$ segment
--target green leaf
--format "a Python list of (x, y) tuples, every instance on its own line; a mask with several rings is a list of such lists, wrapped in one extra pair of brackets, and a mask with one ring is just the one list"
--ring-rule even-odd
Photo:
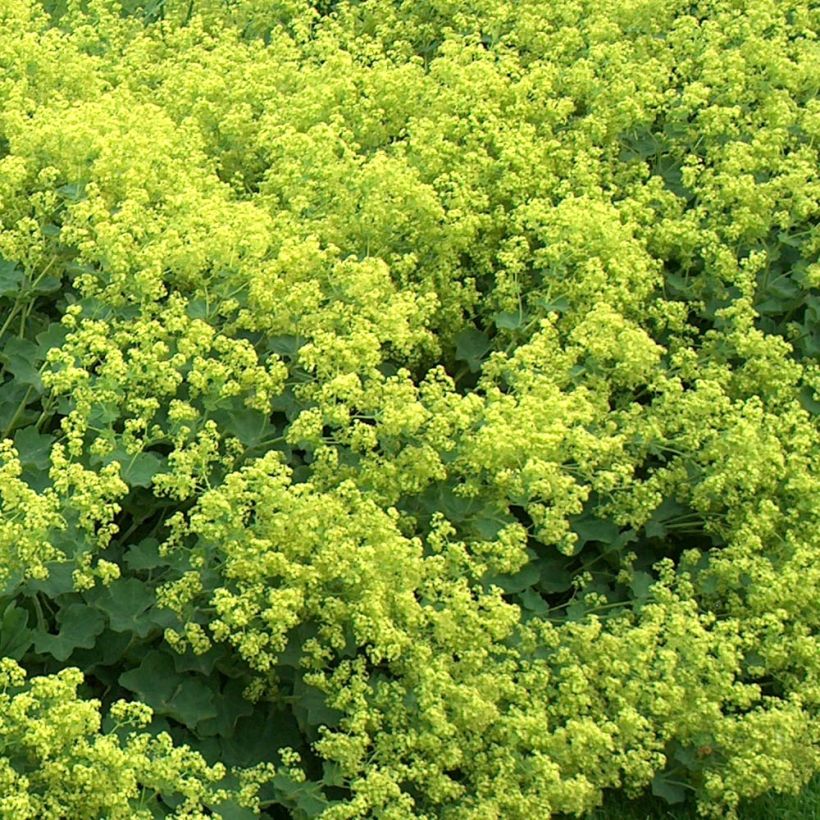
[(643, 571), (636, 571), (634, 574), (630, 584), (630, 588), (636, 598), (640, 600), (648, 598), (650, 587), (655, 583), (655, 579), (649, 574)]
[(174, 662), (177, 672), (194, 672), (200, 675), (206, 676), (211, 674), (219, 663), (226, 661), (231, 654), (224, 644), (215, 644), (207, 651), (198, 655), (189, 649), (183, 653), (174, 652)]
[(38, 370), (37, 362), (41, 361), (38, 346), (29, 340), (13, 337), (5, 342), (0, 350), (0, 360), (4, 365), (7, 371), (13, 374), (18, 384), (35, 387), (39, 393), (44, 388)]
[(672, 498), (666, 498), (653, 512), (650, 518), (644, 526), (644, 531), (647, 537), (652, 538), (665, 538), (667, 531), (666, 522), (687, 514), (692, 511)]
[(658, 161), (657, 167), (659, 174), (666, 184), (666, 187), (678, 196), (688, 201), (693, 198), (692, 192), (683, 185), (683, 179), (682, 166), (680, 162), (673, 158), (668, 156), (662, 156)]
[(540, 588), (545, 592), (553, 594), (564, 592), (572, 588), (573, 574), (566, 568), (569, 560), (566, 556), (543, 558), (539, 560), (540, 574)]
[(531, 588), (527, 588), (520, 592), (516, 597), (525, 611), (538, 615), (542, 615), (547, 613), (549, 609), (547, 602), (543, 598), (537, 591)]
[(135, 571), (148, 570), (156, 568), (165, 564), (166, 560), (159, 555), (159, 540), (150, 537), (142, 540), (138, 544), (129, 545), (125, 553), (124, 560), (129, 569)]
[(801, 389), (799, 395), (799, 400), (804, 409), (813, 415), (817, 415), (820, 414), (820, 402), (815, 398), (816, 394), (812, 387), (808, 385), (804, 385)]
[(275, 429), (269, 420), (267, 414), (245, 407), (239, 409), (218, 411), (213, 414), (213, 418), (220, 426), (220, 430), (223, 434), (235, 436), (243, 444), (248, 448), (258, 444), (266, 439), (273, 437)]
[(28, 612), (11, 601), (5, 608), (0, 625), (0, 657), (9, 657), (19, 661), (33, 644), (34, 632), (28, 628)]
[(323, 761), (323, 774), (322, 781), (326, 786), (337, 787), (344, 787), (348, 784), (348, 779), (344, 777), (340, 764), (333, 761)]
[(305, 734), (312, 738), (318, 737), (317, 729), (321, 726), (336, 727), (343, 713), (326, 705), (326, 694), (319, 689), (305, 683), (299, 675), (294, 681), (293, 693), (294, 699), (292, 706), (293, 713), (300, 727)]
[(54, 599), (63, 594), (74, 591), (73, 572), (75, 566), (73, 562), (67, 561), (53, 561), (46, 564), (48, 575), (44, 580), (29, 580), (25, 586), (33, 592), (42, 592), (50, 598)]
[(277, 659), (277, 663), (282, 666), (287, 666), (295, 668), (299, 668), (301, 659), (303, 655), (303, 647), (306, 641), (313, 639), (317, 636), (319, 628), (317, 623), (310, 621), (304, 621), (290, 631), (288, 635), (288, 641), (284, 650), (280, 652)]
[[(52, 294), (62, 290), (62, 281), (60, 277), (48, 275), (36, 281), (27, 291), (28, 293), (36, 296)], [(56, 229), (55, 236), (59, 234), (59, 228)]]
[(477, 513), (467, 518), (471, 530), (479, 537), (484, 540), (491, 541), (496, 540), (500, 530), (509, 525), (516, 522), (515, 517), (503, 510), (497, 510), (490, 508), (484, 508)]
[(807, 328), (815, 328), (820, 327), (820, 298), (816, 296), (808, 296), (806, 302), (805, 319)]
[(68, 329), (59, 322), (52, 322), (45, 330), (39, 333), (35, 336), (38, 346), (38, 355), (41, 360), (45, 360), (46, 355), (50, 349), (62, 346), (68, 334)]
[(186, 313), (190, 319), (207, 319), (210, 314), (210, 305), (203, 297), (195, 297), (189, 301), (186, 307)]
[(463, 521), (480, 510), (484, 502), (477, 498), (461, 496), (455, 493), (454, 489), (456, 485), (443, 482), (439, 482), (427, 488), (420, 498), (423, 507), (427, 513), (441, 512), (452, 522), (458, 523)]
[(5, 259), (0, 256), (0, 297), (10, 297), (15, 298), (20, 294), (25, 277), (25, 271), (19, 267), (18, 263)]
[(697, 764), (697, 759), (696, 748), (685, 746), (677, 741), (673, 741), (668, 745), (671, 750), (671, 755), (667, 751), (667, 757), (671, 757), (688, 768), (694, 768)]
[(218, 701), (219, 706), (218, 713), (215, 717), (202, 721), (198, 728), (199, 733), (204, 736), (217, 735), (224, 738), (233, 737), (238, 722), (241, 718), (251, 716), (255, 709), (254, 704), (246, 700), (242, 695), (247, 683), (242, 678), (230, 679), (219, 694)]
[(35, 421), (36, 415), (33, 410), (25, 409), (30, 402), (36, 401), (37, 397), (32, 395), (32, 388), (14, 379), (1, 385), (0, 394), (0, 433), (5, 430), (7, 434), (17, 428), (23, 427)]
[(655, 775), (651, 783), (652, 794), (663, 799), (667, 804), (677, 804), (685, 801), (687, 789), (682, 785), (676, 782), (668, 780), (662, 772)]
[(567, 619), (570, 621), (575, 622), (583, 620), (590, 609), (583, 599), (574, 599), (567, 607)]
[(264, 788), (270, 788), (277, 801), (291, 809), (298, 809), (296, 816), (307, 818), (318, 817), (330, 804), (321, 789), (321, 784), (308, 780), (302, 782), (295, 780), (283, 772), (278, 772), (270, 783), (265, 785), (260, 793), (264, 793)]
[(491, 345), (488, 337), (484, 333), (473, 328), (466, 328), (456, 335), (456, 351), (455, 356), (457, 360), (466, 362), (471, 372), (479, 372), (482, 361), (490, 349)]
[(258, 709), (252, 715), (240, 718), (231, 737), (221, 738), (222, 758), (225, 765), (249, 766), (262, 762), (274, 762), (277, 749), (285, 746), (298, 747), (305, 741), (294, 718), (290, 711), (275, 710), (271, 707), (265, 711)]
[(750, 650), (745, 654), (742, 662), (744, 669), (748, 672), (748, 668), (764, 669), (768, 668), (768, 664), (761, 654), (753, 650)]
[[(207, 801), (205, 805), (216, 812), (225, 820), (252, 820), (259, 817), (258, 813), (242, 808), (236, 797), (217, 803)], [(242, 785), (236, 773), (229, 771), (217, 784), (228, 793), (237, 793)], [(214, 757), (220, 757), (220, 750), (218, 742)], [(197, 751), (204, 752), (198, 744)]]
[(493, 320), (497, 328), (507, 330), (514, 331), (519, 330), (525, 326), (527, 317), (524, 313), (518, 312), (513, 313), (504, 311), (497, 313), (493, 316)]
[(571, 307), (569, 300), (563, 296), (559, 296), (551, 299), (542, 299), (539, 304), (547, 314), (554, 312), (559, 313), (565, 313)]
[(56, 190), (61, 197), (71, 202), (78, 202), (84, 198), (85, 184), (81, 182), (71, 182), (58, 187)]
[(175, 691), (170, 703), (169, 716), (182, 723), (192, 730), (196, 728), (200, 722), (216, 717), (218, 712), (214, 689), (201, 678), (186, 676), (182, 680)]
[(167, 653), (156, 650), (152, 650), (145, 655), (139, 666), (123, 673), (119, 676), (119, 683), (125, 688), (136, 693), (146, 703), (157, 711), (167, 715), (167, 707), (176, 689), (180, 677), (174, 669), (173, 659)]
[(108, 464), (114, 461), (119, 461), (121, 468), (120, 476), (130, 487), (150, 487), (154, 475), (163, 471), (166, 461), (164, 457), (152, 452), (141, 452), (130, 456), (122, 447), (118, 447), (104, 458), (104, 463)]
[(646, 160), (656, 155), (661, 147), (661, 143), (653, 132), (643, 131), (639, 133), (624, 139), (625, 146), (621, 153), (621, 157), (622, 161), (628, 161), (634, 159)]
[[(92, 647), (77, 649), (72, 656), (71, 661), (86, 674), (94, 673), (100, 678), (102, 669), (109, 673), (111, 667), (122, 660), (131, 643), (133, 636), (127, 633), (116, 633), (106, 627), (96, 638)], [(101, 613), (97, 613), (104, 622), (105, 618)]]
[(180, 674), (175, 671), (173, 659), (166, 653), (158, 650), (152, 650), (145, 655), (139, 667), (122, 673), (119, 677), (119, 683), (125, 688), (135, 693), (158, 714), (169, 716), (194, 731), (198, 723), (216, 717), (218, 711), (216, 707), (213, 689), (200, 678)]
[(298, 354), (299, 349), (306, 343), (306, 339), (300, 336), (292, 335), (280, 335), (270, 337), (266, 340), (269, 350), (277, 355), (284, 356), (291, 359), (295, 359)]
[(510, 575), (491, 575), (486, 578), (486, 583), (501, 587), (507, 594), (520, 592), (533, 586), (540, 581), (541, 569), (539, 563), (533, 560), (529, 560), (517, 573)]
[[(113, 402), (97, 402), (93, 405), (89, 420), (96, 426), (105, 426), (119, 419), (122, 412), (117, 404)], [(122, 453), (124, 459), (130, 459), (131, 457), (123, 449)], [(113, 459), (113, 454), (112, 456), (106, 463)]]
[(619, 533), (619, 535), (613, 541), (609, 542), (607, 552), (617, 551), (627, 544), (638, 540), (638, 534), (636, 530), (629, 528)]
[(75, 603), (60, 611), (58, 618), (60, 625), (59, 633), (55, 635), (41, 633), (37, 635), (34, 644), (37, 652), (50, 654), (59, 661), (66, 661), (77, 648), (92, 649), (95, 645), (96, 639), (103, 631), (105, 627), (105, 620), (101, 614), (84, 603)]
[(254, 820), (259, 817), (258, 813), (249, 809), (242, 807), (236, 800), (232, 799), (211, 806), (219, 815), (224, 820)]
[(618, 526), (611, 521), (590, 517), (583, 517), (572, 521), (572, 529), (579, 537), (576, 546), (576, 551), (588, 542), (592, 541), (601, 542), (606, 544), (614, 542), (620, 534), (620, 530)]
[(304, 406), (297, 400), (293, 391), (292, 387), (287, 387), (282, 393), (271, 398), (270, 404), (272, 411), (285, 414), (286, 418), (291, 421), (300, 413)]
[(31, 466), (41, 470), (49, 469), (50, 463), (50, 451), (55, 440), (54, 436), (39, 433), (35, 426), (30, 426), (16, 430), (14, 437), (14, 443), (19, 455), (21, 463), (25, 466)]
[(142, 452), (133, 457), (129, 463), (124, 466), (122, 477), (130, 486), (145, 487), (151, 486), (153, 476), (163, 471), (166, 461), (164, 457), (151, 452)]
[(111, 629), (117, 632), (131, 632), (140, 637), (145, 637), (155, 628), (153, 622), (144, 616), (146, 612), (155, 602), (155, 595), (149, 586), (134, 578), (121, 578), (112, 582), (94, 601), (94, 606), (108, 616)]

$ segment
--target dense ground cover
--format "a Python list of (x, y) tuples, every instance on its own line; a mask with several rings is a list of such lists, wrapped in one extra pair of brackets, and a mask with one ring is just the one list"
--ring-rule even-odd
[(53, 2), (0, 1), (0, 818), (260, 817), (529, 818), (594, 811), (605, 795), (652, 795), (723, 818), (762, 795), (797, 793), (820, 769), (818, 410), (820, 406), (820, 178), (820, 9), (808, 0), (471, 0)]

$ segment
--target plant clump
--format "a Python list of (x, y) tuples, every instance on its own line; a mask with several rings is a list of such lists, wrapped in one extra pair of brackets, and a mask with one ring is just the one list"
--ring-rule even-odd
[(3, 817), (444, 818), (524, 818), (585, 814), (614, 790), (693, 802), (704, 817), (735, 817), (740, 800), (800, 790), (820, 768), (819, 560), (820, 251), (820, 11), (809, 0), (522, 0), (278, 0), (0, 0), (0, 813)]

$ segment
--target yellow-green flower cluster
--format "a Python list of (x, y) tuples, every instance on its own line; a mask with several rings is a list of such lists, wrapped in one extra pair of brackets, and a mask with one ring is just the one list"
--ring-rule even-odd
[(21, 479), (22, 468), (12, 441), (6, 440), (0, 444), (0, 499), (2, 503), (2, 514), (0, 518), (0, 548), (2, 552), (0, 563), (0, 575), (5, 584), (14, 573), (20, 573), (33, 578), (44, 578), (47, 574), (44, 563), (59, 556), (59, 552), (52, 546), (50, 537), (54, 531), (64, 528), (65, 522), (60, 513), (60, 502), (54, 489), (39, 494)]
[[(260, 813), (259, 785), (336, 788), (323, 818), (527, 818), (588, 811), (613, 787), (638, 795), (656, 778), (690, 785), (706, 815), (732, 817), (741, 798), (800, 788), (820, 766), (817, 555), (820, 353), (818, 12), (809, 0), (535, 0), (276, 2), (207, 0), (48, 2), (1, 0), (0, 34), (0, 388), (26, 378), (26, 391), (0, 407), (0, 572), (5, 585), (45, 581), (50, 561), (73, 561), (77, 597), (129, 575), (133, 533), (160, 526), (156, 601), (179, 620), (149, 634), (202, 663), (222, 649), (247, 671), (246, 699), (290, 709), (303, 690), (323, 705), (292, 709), (304, 743), (282, 748), (280, 774), (265, 761), (237, 776), (236, 795)], [(149, 817), (155, 792), (182, 794), (178, 816), (201, 817), (220, 771), (165, 735), (101, 733), (98, 703), (78, 698), (76, 671), (30, 680), (7, 658), (2, 666), (0, 816)], [(143, 706), (116, 704), (109, 713), (116, 724), (150, 720)]]
[(200, 755), (184, 747), (175, 748), (168, 734), (154, 736), (133, 730), (150, 722), (152, 712), (141, 704), (118, 702), (111, 707), (111, 715), (120, 727), (132, 727), (122, 741), (114, 734), (100, 734), (100, 701), (78, 698), (77, 689), (83, 678), (78, 669), (67, 669), (57, 675), (31, 678), (11, 659), (1, 659), (0, 664), (2, 754), (0, 758), (0, 815), (17, 820), (70, 817), (83, 818), (151, 818), (154, 795), (176, 793), (182, 798), (173, 816), (190, 819), (206, 817), (205, 801), (218, 800), (221, 796), (215, 784), (226, 775), (223, 765), (209, 767)]

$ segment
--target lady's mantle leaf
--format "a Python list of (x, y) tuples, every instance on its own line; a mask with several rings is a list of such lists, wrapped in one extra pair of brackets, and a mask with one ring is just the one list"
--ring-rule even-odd
[(34, 645), (37, 652), (50, 654), (59, 661), (64, 661), (70, 657), (76, 648), (90, 649), (95, 646), (95, 640), (105, 629), (105, 620), (102, 614), (83, 603), (76, 603), (69, 606), (58, 615), (60, 626), (59, 633), (55, 635), (42, 633), (37, 635)]
[(118, 448), (105, 458), (105, 464), (117, 460), (121, 466), (121, 478), (131, 487), (150, 487), (154, 475), (162, 471), (165, 464), (165, 458), (151, 452), (142, 452), (135, 455), (129, 455), (123, 448)]
[(20, 291), (25, 277), (24, 271), (19, 267), (17, 263), (0, 257), (0, 298), (5, 296), (15, 298)]
[(189, 729), (194, 730), (199, 723), (217, 716), (218, 712), (214, 702), (214, 690), (201, 679), (176, 673), (173, 660), (169, 654), (154, 649), (145, 655), (139, 667), (125, 672), (119, 677), (119, 683), (125, 688), (135, 693), (158, 714), (170, 717), (186, 725)]
[(133, 571), (148, 570), (162, 566), (167, 562), (159, 554), (159, 542), (154, 538), (146, 538), (135, 544), (129, 545), (124, 560), (129, 569)]
[(19, 661), (31, 645), (33, 640), (33, 632), (28, 627), (28, 613), (12, 601), (5, 607), (0, 625), (0, 657), (9, 657)]
[(682, 785), (667, 779), (662, 773), (658, 773), (653, 779), (651, 785), (652, 792), (655, 796), (660, 797), (668, 804), (674, 804), (683, 802), (686, 797), (686, 788)]
[(25, 466), (30, 466), (42, 470), (49, 469), (49, 457), (52, 445), (55, 440), (54, 436), (40, 433), (34, 425), (16, 430), (14, 437), (14, 443), (19, 455), (21, 463)]
[(36, 363), (40, 361), (38, 346), (26, 339), (12, 338), (4, 343), (0, 352), (0, 359), (8, 372), (14, 376), (18, 384), (34, 387), (38, 391), (42, 390), (42, 383)]
[(480, 369), (482, 361), (490, 349), (490, 340), (485, 334), (473, 328), (467, 328), (459, 333), (456, 337), (456, 359), (463, 361), (467, 364), (471, 372), (475, 373)]
[(97, 598), (94, 604), (96, 608), (108, 616), (111, 629), (117, 632), (132, 632), (139, 637), (146, 637), (155, 626), (152, 620), (144, 617), (145, 612), (155, 603), (155, 596), (148, 586), (136, 579), (117, 579)]

